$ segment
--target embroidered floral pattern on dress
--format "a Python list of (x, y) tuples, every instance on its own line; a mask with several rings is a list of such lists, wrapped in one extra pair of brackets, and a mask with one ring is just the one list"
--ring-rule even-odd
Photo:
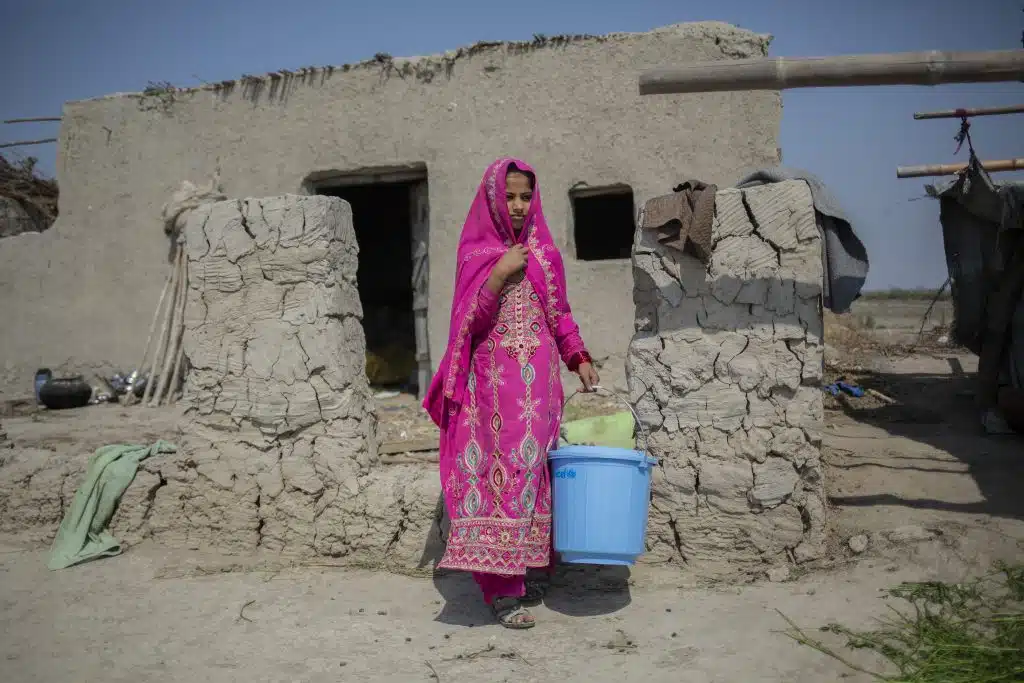
[(522, 367), (526, 366), (540, 345), (539, 334), (543, 325), (543, 312), (540, 307), (538, 298), (528, 280), (524, 279), (506, 287), (501, 295), (499, 313), (495, 330), (501, 337), (500, 345)]
[(542, 568), (548, 566), (550, 559), (551, 515), (534, 514), (528, 522), (518, 519), (481, 518), (453, 520), (447, 544), (447, 550), (442, 564), (444, 568), (468, 571), (480, 571), (497, 574), (512, 575), (523, 574), (526, 568)]
[[(487, 177), (486, 184), (486, 190), (491, 217), (495, 225), (499, 226), (503, 225), (497, 200), (497, 187), (498, 173), (506, 168), (511, 159), (503, 158), (493, 164), (490, 172)], [(508, 235), (502, 235), (502, 238), (507, 241)]]
[(464, 255), (462, 261), (467, 262), (477, 257), (487, 255), (503, 255), (508, 248), (504, 246), (491, 246), (489, 247), (483, 247), (470, 251)]
[(475, 320), (477, 310), (479, 306), (479, 293), (472, 298), (462, 319), (463, 321), (451, 355), (451, 361), (448, 374), (446, 378), (444, 394), (449, 399), (453, 398), (455, 385), (461, 360), (463, 347), (470, 334), (471, 328)]
[(531, 234), (528, 240), (528, 246), (531, 256), (536, 259), (542, 270), (546, 287), (547, 303), (546, 309), (548, 325), (554, 330), (558, 330), (558, 323), (562, 313), (562, 306), (558, 294), (558, 289), (550, 261), (545, 253), (545, 249), (540, 246), (535, 234)]
[[(498, 298), (498, 309), (487, 337), (478, 343), (473, 353), (473, 369), (467, 382), (468, 398), (464, 409), (469, 416), (461, 425), (469, 432), (465, 447), (459, 456), (459, 476), (446, 480), (445, 495), (462, 495), (456, 518), (452, 520), (446, 552), (439, 567), (502, 574), (519, 574), (529, 567), (546, 567), (550, 559), (551, 525), (550, 481), (545, 453), (557, 432), (561, 402), (557, 348), (545, 322), (543, 306), (529, 279), (525, 279), (507, 285)], [(480, 421), (488, 424), (483, 432), (476, 430)], [(539, 374), (546, 376), (544, 382), (537, 387)]]

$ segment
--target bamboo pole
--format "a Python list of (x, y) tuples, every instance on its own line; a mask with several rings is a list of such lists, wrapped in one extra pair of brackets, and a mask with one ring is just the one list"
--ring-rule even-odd
[[(171, 376), (171, 381), (168, 391), (168, 403), (171, 403), (174, 395), (183, 384), (181, 370), (184, 358), (184, 321), (187, 302), (188, 290), (188, 260), (186, 255), (182, 271), (183, 275), (183, 285), (184, 291), (181, 303), (181, 329), (179, 333), (179, 337), (177, 357), (175, 361)], [(184, 243), (180, 246), (184, 250)]]
[(181, 375), (181, 369), (184, 358), (184, 349), (183, 342), (179, 344), (178, 352), (171, 378), (171, 383), (168, 390), (168, 398), (167, 402), (171, 403), (177, 400), (175, 394), (181, 389), (183, 392), (183, 379)]
[[(187, 299), (188, 277), (188, 263), (187, 256), (183, 256), (181, 267), (181, 288), (176, 319), (172, 327), (173, 353), (168, 355), (167, 361), (169, 365), (173, 359), (172, 369), (168, 377), (166, 394), (163, 398), (163, 403), (168, 404), (172, 402), (172, 397), (178, 386), (179, 374), (183, 356), (183, 341), (184, 319)], [(180, 248), (184, 251), (184, 244), (179, 244)]]
[(913, 119), (918, 120), (954, 118), (967, 118), (985, 116), (1024, 113), (1024, 104), (1001, 107), (962, 109), (958, 109), (928, 112), (918, 112), (913, 114)]
[(33, 122), (48, 122), (61, 121), (63, 117), (34, 117), (30, 118), (20, 118), (8, 119), (3, 121), (4, 124), (26, 123)]
[[(148, 359), (151, 346), (157, 323), (174, 275), (173, 268), (168, 274), (156, 308), (154, 311), (142, 357), (135, 369), (136, 373), (136, 380), (142, 377)], [(131, 391), (125, 395), (124, 405), (131, 405), (135, 403), (134, 387), (134, 383)]]
[[(897, 167), (897, 177), (901, 178), (954, 175), (961, 172), (967, 168), (968, 163), (958, 163), (956, 164), (941, 164)], [(1019, 170), (1024, 170), (1024, 158), (1013, 158), (1015, 159), (984, 161), (980, 163), (987, 172), (999, 172)]]
[(0, 148), (7, 148), (21, 146), (25, 146), (38, 145), (57, 142), (57, 138), (46, 138), (48, 139), (31, 140), (0, 144)]
[[(154, 357), (151, 361), (142, 403), (148, 404), (153, 394), (161, 361), (166, 352), (166, 346), (168, 339), (170, 320), (173, 316), (174, 304), (174, 296), (172, 295), (165, 312), (161, 315), (162, 319), (161, 330), (157, 339), (157, 345)], [(178, 275), (180, 268), (180, 260), (184, 254), (180, 249), (172, 268), (173, 275), (171, 292), (176, 292), (178, 284)]]
[(769, 58), (699, 62), (680, 67), (655, 69), (642, 73), (639, 79), (639, 91), (641, 95), (707, 92), (720, 91), (779, 90), (796, 88), (895, 85), (935, 85), (945, 83), (1024, 81), (1024, 49), (974, 52), (949, 52), (935, 51), (800, 58)]
[(166, 347), (163, 351), (157, 362), (162, 362), (162, 367), (155, 364), (154, 369), (159, 371), (159, 379), (151, 401), (149, 405), (155, 407), (160, 405), (173, 364), (176, 358), (176, 343), (175, 334), (179, 329), (179, 311), (181, 311), (180, 300), (184, 295), (183, 285), (184, 275), (184, 249), (179, 245), (178, 257), (176, 264), (176, 286), (165, 324), (168, 328)]

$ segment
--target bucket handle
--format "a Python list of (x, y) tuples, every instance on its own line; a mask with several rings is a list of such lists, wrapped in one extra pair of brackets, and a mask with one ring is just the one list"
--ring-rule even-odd
[(614, 391), (608, 390), (596, 384), (592, 389), (592, 392), (582, 392), (579, 390), (574, 390), (563, 402), (563, 411), (571, 399), (582, 393), (601, 393), (609, 396), (617, 400), (628, 408), (633, 417), (638, 430), (641, 434), (643, 439), (643, 452), (646, 453), (649, 448), (649, 434), (635, 409), (630, 402)]

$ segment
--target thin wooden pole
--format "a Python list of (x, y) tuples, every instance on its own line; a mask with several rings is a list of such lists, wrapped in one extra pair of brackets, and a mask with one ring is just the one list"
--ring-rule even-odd
[(150, 360), (145, 389), (142, 401), (143, 405), (149, 404), (159, 379), (158, 373), (161, 369), (161, 363), (167, 352), (166, 350), (171, 319), (175, 309), (175, 302), (174, 295), (177, 291), (180, 271), (180, 262), (183, 255), (183, 250), (179, 250), (177, 257), (172, 266), (171, 297), (161, 315), (161, 326), (159, 335), (156, 341), (157, 345), (154, 357)]
[[(180, 367), (179, 362), (182, 343), (183, 322), (187, 293), (187, 257), (184, 253), (184, 243), (178, 245), (183, 253), (180, 266), (180, 277), (178, 297), (176, 305), (175, 316), (172, 322), (171, 335), (171, 343), (158, 389), (158, 394), (154, 399), (157, 406), (169, 402), (176, 383), (175, 367)], [(163, 394), (166, 386), (166, 398)]]
[(35, 117), (31, 118), (17, 118), (5, 120), (2, 122), (5, 124), (26, 123), (33, 122), (50, 122), (61, 121), (63, 117)]
[(21, 146), (37, 145), (57, 142), (57, 138), (47, 138), (47, 139), (13, 142), (0, 144), (0, 148), (5, 148)]
[[(944, 164), (909, 166), (902, 166), (897, 168), (897, 177), (901, 178), (954, 175), (961, 172), (967, 168), (968, 163), (958, 163), (956, 164)], [(1024, 158), (1014, 158), (1016, 159), (985, 161), (981, 162), (983, 169), (989, 172), (999, 172), (1019, 170), (1024, 170)]]
[(640, 74), (639, 91), (641, 95), (708, 92), (719, 91), (780, 90), (796, 88), (895, 85), (935, 85), (945, 83), (1024, 81), (1024, 49), (974, 52), (947, 52), (937, 51), (800, 58), (769, 58), (699, 62), (680, 67), (656, 69)]
[[(153, 338), (159, 318), (160, 313), (163, 308), (166, 297), (172, 281), (174, 277), (175, 270), (173, 268), (168, 274), (156, 308), (154, 311), (149, 330), (141, 361), (135, 368), (136, 376), (136, 381), (142, 377), (146, 369)], [(134, 393), (134, 381), (133, 383), (132, 390), (125, 395), (124, 402), (125, 406), (134, 404), (136, 397)]]
[(184, 349), (183, 342), (179, 344), (177, 356), (174, 367), (172, 371), (171, 379), (168, 391), (167, 404), (176, 402), (179, 390), (182, 390), (183, 383), (183, 379), (181, 375), (181, 369), (184, 358)]
[(181, 328), (178, 334), (178, 340), (177, 355), (171, 375), (167, 398), (167, 404), (175, 402), (177, 392), (183, 383), (181, 374), (181, 370), (184, 358), (184, 337), (185, 315), (187, 308), (187, 299), (189, 294), (188, 261), (188, 256), (185, 252), (186, 243), (182, 241), (179, 246), (183, 253), (183, 265), (182, 269), (183, 293), (181, 300), (180, 322)]
[(178, 329), (179, 313), (183, 312), (180, 306), (180, 298), (184, 296), (184, 291), (183, 287), (185, 274), (184, 269), (185, 257), (183, 245), (178, 245), (179, 249), (178, 258), (175, 266), (177, 271), (174, 291), (165, 324), (167, 328), (166, 344), (154, 365), (154, 379), (159, 372), (157, 384), (149, 405), (153, 407), (159, 406), (172, 368), (176, 357), (176, 341), (175, 334)]
[(1024, 104), (1001, 107), (964, 109), (959, 109), (928, 112), (918, 112), (913, 114), (913, 119), (918, 120), (954, 118), (967, 118), (985, 116), (1024, 113)]

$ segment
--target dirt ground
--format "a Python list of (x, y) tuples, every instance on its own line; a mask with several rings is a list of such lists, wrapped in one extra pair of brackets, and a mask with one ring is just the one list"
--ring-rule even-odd
[[(870, 679), (785, 636), (782, 614), (826, 640), (833, 637), (816, 629), (832, 621), (859, 628), (887, 614), (883, 590), (905, 580), (959, 580), (988, 569), (994, 560), (1024, 561), (1024, 499), (1019, 489), (1024, 473), (1024, 437), (983, 436), (973, 415), (971, 378), (977, 359), (938, 342), (942, 330), (929, 330), (916, 352), (908, 353), (927, 302), (867, 302), (842, 319), (828, 318), (827, 375), (877, 390), (882, 396), (828, 398), (824, 444), (833, 543), (827, 560), (811, 568), (794, 568), (788, 577), (756, 577), (736, 583), (711, 582), (694, 572), (642, 565), (628, 571), (564, 569), (546, 605), (536, 610), (540, 625), (530, 632), (509, 632), (492, 625), (468, 577), (456, 573), (427, 580), (325, 567), (287, 568), (260, 558), (230, 558), (174, 552), (143, 543), (123, 555), (60, 572), (46, 572), (44, 554), (18, 537), (0, 538), (0, 680), (21, 683), (69, 681), (439, 681), (647, 680), (652, 681), (865, 681)], [(16, 448), (75, 449), (84, 459), (95, 446), (117, 441), (148, 441), (168, 433), (177, 419), (174, 411), (95, 406), (83, 410), (0, 418)], [(430, 438), (429, 425), (416, 415), (413, 400), (401, 397), (381, 403), (381, 430), (389, 439)], [(849, 549), (849, 538), (864, 535), (868, 549), (858, 554)], [(851, 660), (879, 665), (860, 651)]]
[(606, 681), (615, 680), (682, 681), (838, 681), (842, 668), (813, 650), (799, 647), (777, 631), (786, 626), (776, 609), (808, 627), (835, 620), (862, 626), (885, 609), (878, 590), (902, 579), (916, 578), (928, 572), (927, 566), (868, 561), (850, 568), (806, 576), (794, 582), (718, 588), (673, 585), (663, 571), (637, 570), (628, 585), (616, 580), (579, 582), (574, 574), (564, 575), (546, 607), (535, 610), (541, 625), (529, 632), (509, 632), (490, 624), (471, 581), (455, 574), (433, 582), (396, 576), (311, 568), (277, 573), (241, 572), (176, 578), (167, 570), (182, 560), (143, 546), (122, 556), (60, 573), (46, 573), (42, 553), (5, 552), (2, 556), (3, 637), (0, 650), (2, 680), (22, 683), (68, 681), (381, 681)]

